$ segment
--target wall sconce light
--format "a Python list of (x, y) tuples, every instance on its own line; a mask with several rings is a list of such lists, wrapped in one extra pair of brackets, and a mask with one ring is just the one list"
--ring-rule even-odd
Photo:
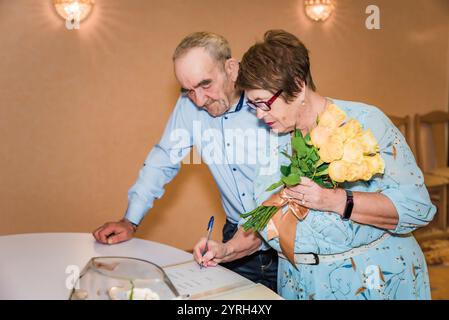
[(91, 11), (95, 2), (94, 0), (53, 0), (53, 4), (58, 14), (67, 22), (78, 23), (82, 21), (87, 18)]
[(307, 16), (311, 19), (315, 21), (325, 21), (332, 13), (334, 9), (334, 7), (331, 0), (304, 0), (305, 11)]

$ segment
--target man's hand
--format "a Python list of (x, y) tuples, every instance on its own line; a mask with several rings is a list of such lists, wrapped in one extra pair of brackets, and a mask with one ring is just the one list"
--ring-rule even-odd
[(202, 254), (204, 251), (206, 243), (206, 237), (200, 239), (198, 243), (194, 246), (193, 253), (194, 259), (201, 265), (205, 267), (211, 267), (216, 266), (220, 263), (225, 261), (222, 260), (226, 257), (226, 245), (223, 243), (221, 243), (211, 240), (208, 241), (208, 250), (203, 257)]
[(106, 223), (94, 231), (93, 235), (98, 242), (106, 244), (114, 244), (129, 240), (132, 238), (137, 228), (129, 221), (125, 219), (123, 219), (117, 222), (110, 222)]
[(203, 253), (206, 246), (206, 238), (201, 238), (194, 247), (193, 252), (194, 260), (206, 267), (215, 266), (220, 263), (230, 262), (252, 254), (260, 248), (262, 241), (258, 234), (251, 231), (244, 231), (242, 227), (240, 227), (231, 239), (225, 243), (222, 243), (211, 240), (208, 243), (208, 251), (202, 256)]

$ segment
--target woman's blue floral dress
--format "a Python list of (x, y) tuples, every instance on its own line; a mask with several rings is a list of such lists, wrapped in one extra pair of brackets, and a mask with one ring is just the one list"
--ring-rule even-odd
[[(394, 204), (399, 215), (399, 222), (396, 229), (389, 232), (391, 236), (366, 252), (348, 259), (315, 265), (298, 264), (296, 269), (287, 259), (279, 258), (278, 285), (279, 294), (287, 299), (431, 299), (427, 266), (422, 252), (411, 232), (429, 223), (435, 214), (436, 208), (431, 202), (420, 170), (417, 166), (413, 155), (402, 134), (380, 110), (375, 107), (360, 103), (345, 101), (331, 100), (340, 108), (346, 112), (348, 118), (355, 118), (361, 123), (364, 130), (371, 129), (379, 144), (382, 156), (385, 162), (385, 173), (381, 176), (377, 176), (368, 182), (346, 183), (343, 187), (354, 191), (379, 192), (388, 197)], [(387, 231), (371, 226), (343, 220), (335, 213), (311, 210), (305, 220), (298, 221), (295, 248), (295, 253), (335, 254), (370, 243), (384, 235)], [(274, 192), (266, 192), (265, 189), (280, 178), (280, 173), (264, 174), (260, 169), (255, 185), (255, 198), (258, 206)], [(290, 135), (280, 136), (280, 146), (270, 154), (277, 163), (289, 163), (279, 151), (290, 150)], [(281, 253), (278, 237), (267, 242), (272, 247)], [(260, 233), (266, 239), (266, 229)]]

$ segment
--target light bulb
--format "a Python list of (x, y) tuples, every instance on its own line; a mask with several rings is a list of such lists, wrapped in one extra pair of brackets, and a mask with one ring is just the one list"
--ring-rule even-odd
[(92, 9), (94, 4), (94, 0), (53, 0), (53, 4), (58, 14), (65, 20), (75, 20), (79, 22), (84, 20), (90, 13)]
[(331, 0), (304, 0), (305, 11), (307, 16), (311, 19), (315, 21), (323, 21), (327, 19), (332, 13), (334, 9), (334, 7)]

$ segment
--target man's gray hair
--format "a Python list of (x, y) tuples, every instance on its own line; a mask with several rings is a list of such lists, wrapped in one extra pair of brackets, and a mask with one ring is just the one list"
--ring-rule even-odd
[(194, 32), (183, 39), (179, 44), (175, 50), (173, 57), (173, 61), (185, 54), (190, 50), (194, 48), (203, 48), (218, 62), (224, 62), (232, 57), (231, 53), (231, 49), (229, 44), (227, 40), (222, 36), (214, 33), (208, 32)]

